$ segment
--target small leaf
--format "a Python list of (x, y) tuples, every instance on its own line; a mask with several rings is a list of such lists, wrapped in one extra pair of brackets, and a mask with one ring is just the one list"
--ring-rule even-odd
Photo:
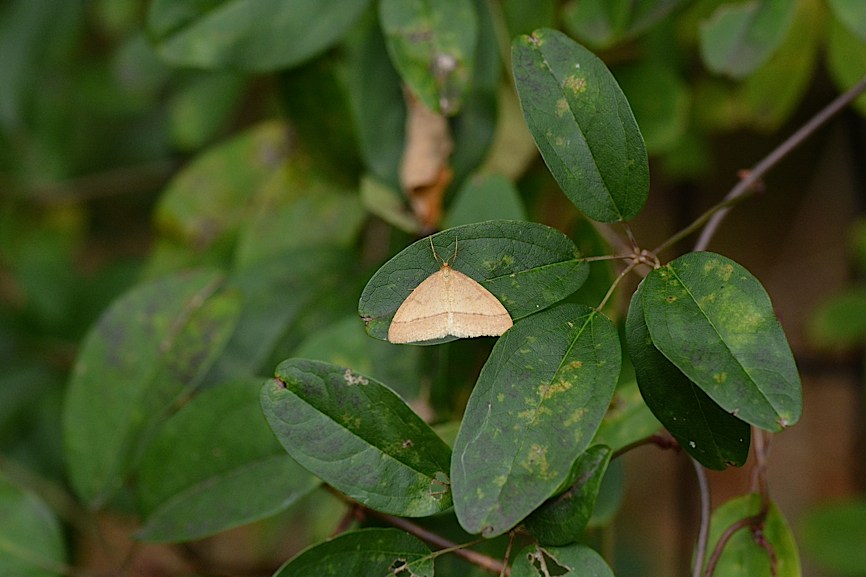
[(141, 507), (146, 516), (146, 523), (136, 536), (147, 541), (174, 542), (194, 540), (266, 517), (284, 509), (316, 487), (320, 482), (291, 459), (275, 439), (262, 414), (259, 400), (260, 380), (225, 383), (210, 389), (197, 396), (164, 424), (143, 456), (136, 485)]
[(597, 496), (611, 456), (611, 449), (600, 444), (589, 448), (575, 463), (572, 474), (576, 478), (572, 485), (564, 492), (548, 500), (529, 516), (522, 524), (542, 545), (565, 545), (577, 541), (582, 534), (592, 514)]
[(392, 61), (405, 82), (416, 96), (428, 109), (448, 115), (456, 114), (461, 108), (464, 95), (474, 70), (474, 57), (478, 34), (477, 14), (473, 0), (379, 0), (379, 17)]
[[(860, 39), (834, 18), (830, 23), (827, 44), (827, 64), (832, 77), (839, 89), (844, 91), (850, 89), (866, 75), (866, 40)], [(860, 95), (854, 102), (854, 106), (862, 116), (866, 116), (866, 95)]]
[(607, 48), (644, 32), (666, 16), (679, 4), (681, 0), (644, 0), (640, 2), (629, 0), (573, 0), (565, 6), (563, 17), (566, 30), (580, 40), (596, 48)]
[(485, 175), (477, 174), (466, 180), (458, 192), (455, 199), (448, 212), (445, 225), (450, 228), (461, 225), (481, 222), (494, 219), (511, 220), (526, 220), (526, 213), (518, 191), (514, 184), (505, 177), (498, 174)]
[(367, 324), (367, 331), (370, 336), (385, 340), (391, 319), (398, 308), (415, 287), (441, 267), (431, 249), (431, 241), (440, 259), (450, 259), (451, 266), (478, 282), (500, 300), (515, 321), (548, 307), (577, 290), (586, 278), (589, 266), (579, 259), (578, 251), (570, 239), (557, 230), (537, 223), (510, 221), (490, 221), (448, 229), (413, 243), (383, 265), (368, 282), (360, 298), (359, 313)]
[[(760, 530), (760, 538), (766, 540), (771, 547), (776, 560), (775, 567), (771, 568), (768, 551), (757, 543), (749, 525), (734, 533), (726, 545), (718, 561), (714, 574), (719, 576), (732, 575), (747, 575), (751, 577), (801, 577), (800, 564), (796, 543), (784, 518), (774, 503), (770, 503), (767, 513)], [(757, 515), (761, 508), (761, 497), (757, 494), (747, 494), (727, 502), (713, 512), (710, 524), (709, 551), (713, 551), (722, 533), (735, 523)]]
[(236, 324), (239, 312), (238, 296), (229, 292), (214, 294), (222, 282), (221, 276), (213, 271), (198, 271), (166, 278), (136, 287), (112, 304), (87, 336), (76, 360), (64, 407), (63, 422), (67, 461), (72, 482), (79, 495), (90, 504), (100, 505), (120, 487), (143, 440), (142, 434), (158, 420), (177, 398), (201, 379), (224, 347)]
[(634, 294), (629, 308), (626, 326), (626, 340), (628, 352), (634, 366), (638, 385), (647, 405), (659, 420), (677, 440), (681, 447), (703, 465), (711, 469), (722, 470), (731, 465), (742, 466), (748, 456), (751, 435), (749, 425), (725, 411), (655, 348), (646, 325), (643, 303), (645, 288), (643, 282)]
[(66, 561), (66, 553), (62, 528), (54, 514), (43, 501), (33, 494), (16, 487), (0, 473), (0, 575), (12, 577), (58, 577), (62, 574), (57, 569), (64, 568)]
[(449, 448), (394, 392), (376, 381), (345, 368), (317, 361), (290, 359), (277, 366), (276, 377), (263, 385), (261, 399), (265, 415), (278, 439), (293, 458), (330, 485), (367, 507), (388, 513), (405, 516), (428, 516), (451, 507), (448, 476)]
[(798, 372), (788, 343), (773, 310), (769, 297), (760, 282), (739, 264), (725, 257), (710, 252), (693, 252), (685, 255), (650, 273), (643, 282), (642, 299), (645, 321), (653, 344), (664, 356), (726, 411), (751, 424), (770, 431), (778, 431), (797, 422), (802, 410), (802, 392)]
[(453, 451), (451, 471), (456, 514), (465, 530), (491, 537), (509, 530), (567, 483), (574, 462), (589, 445), (610, 402), (620, 368), (620, 347), (615, 328), (606, 317), (584, 305), (565, 304), (540, 313), (517, 324), (499, 339), (483, 368), (468, 403)]
[(309, 547), (284, 565), (275, 573), (273, 577), (307, 577), (314, 575), (321, 577), (368, 577), (377, 576), (434, 577), (433, 559), (429, 548), (415, 537), (396, 529), (371, 528), (344, 533), (328, 541)]
[(700, 42), (701, 56), (708, 69), (717, 74), (725, 74), (736, 79), (746, 77), (767, 61), (782, 42), (794, 16), (797, 3), (790, 0), (753, 0), (740, 4), (726, 3), (719, 6), (710, 18), (700, 25)]
[(199, 0), (156, 0), (150, 5), (147, 24), (159, 55), (173, 64), (187, 67), (236, 69), (254, 71), (270, 71), (297, 65), (325, 50), (341, 38), (369, 4), (369, 0), (295, 0), (289, 4), (279, 0), (212, 0), (204, 3)]
[(849, 500), (820, 505), (807, 513), (802, 523), (801, 540), (803, 548), (808, 556), (834, 575), (845, 577), (863, 577), (866, 573), (866, 550), (863, 546), (866, 540), (866, 500)]
[(571, 545), (564, 547), (541, 547), (534, 544), (525, 548), (516, 555), (512, 568), (511, 577), (539, 577), (556, 575), (562, 577), (613, 577), (613, 573), (602, 557), (592, 549), (584, 545)]
[(862, 41), (866, 42), (866, 4), (860, 0), (828, 0), (828, 4), (836, 17), (851, 32), (859, 37)]
[(549, 169), (568, 198), (588, 217), (603, 222), (626, 221), (638, 214), (646, 201), (649, 185), (649, 172), (645, 146), (632, 112), (624, 95), (604, 63), (586, 49), (556, 30), (541, 29), (528, 36), (518, 37), (512, 44), (512, 60), (515, 82), (526, 122)]
[(808, 326), (808, 334), (811, 342), (823, 348), (836, 349), (854, 348), (866, 342), (866, 287), (852, 287), (825, 300), (810, 315)]

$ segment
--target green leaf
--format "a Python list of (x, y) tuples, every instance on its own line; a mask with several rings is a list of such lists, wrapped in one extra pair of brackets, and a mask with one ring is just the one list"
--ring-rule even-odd
[(790, 0), (751, 0), (741, 4), (725, 3), (718, 7), (710, 18), (700, 24), (700, 42), (701, 56), (708, 69), (717, 74), (725, 74), (735, 79), (744, 78), (753, 72), (769, 59), (782, 42), (793, 20), (797, 3)]
[(511, 577), (540, 577), (556, 575), (562, 577), (613, 577), (613, 573), (601, 556), (592, 549), (584, 545), (571, 545), (564, 547), (541, 547), (537, 545), (530, 545), (518, 553), (512, 566)]
[(14, 485), (0, 473), (0, 575), (12, 577), (59, 577), (66, 562), (66, 553), (63, 534), (60, 524), (54, 514), (39, 497)]
[(644, 32), (670, 13), (680, 2), (680, 0), (644, 0), (637, 2), (630, 0), (573, 0), (564, 6), (563, 23), (566, 30), (580, 40), (598, 49), (607, 48)]
[(565, 304), (540, 313), (517, 324), (499, 339), (483, 368), (467, 405), (452, 457), (452, 486), (457, 516), (465, 530), (491, 537), (507, 531), (568, 483), (572, 465), (590, 443), (611, 400), (620, 368), (621, 354), (616, 329), (606, 317), (584, 305)]
[[(370, 173), (377, 179), (396, 189), (400, 187), (399, 172), (404, 148), (406, 117), (406, 108), (400, 77), (389, 60), (386, 45), (377, 21), (372, 18), (365, 18), (352, 34), (348, 36), (345, 44), (346, 62), (346, 80), (348, 97), (361, 155)], [(375, 82), (370, 82), (370, 78), (376, 78)], [(398, 195), (401, 205), (403, 197)]]
[(650, 154), (656, 154), (669, 151), (685, 133), (689, 120), (690, 99), (687, 87), (670, 66), (661, 62), (653, 61), (641, 61), (615, 70), (615, 76), (627, 97)]
[(297, 65), (319, 54), (340, 39), (369, 4), (369, 0), (295, 0), (290, 3), (274, 0), (156, 0), (150, 4), (147, 24), (158, 52), (164, 59), (178, 66), (205, 68), (223, 68), (256, 71), (270, 71)]
[(239, 299), (231, 292), (215, 293), (222, 282), (221, 275), (212, 271), (199, 271), (172, 276), (136, 287), (114, 302), (88, 334), (78, 355), (69, 386), (63, 416), (65, 451), (72, 484), (83, 499), (93, 505), (102, 505), (123, 483), (149, 428), (163, 416), (170, 405), (201, 380), (227, 342), (236, 324), (239, 312)]
[(852, 287), (839, 294), (834, 295), (823, 302), (811, 313), (808, 324), (808, 335), (811, 342), (820, 347), (831, 349), (842, 349), (856, 347), (866, 342), (866, 287)]
[(344, 533), (328, 541), (309, 547), (284, 565), (275, 573), (273, 577), (307, 577), (314, 575), (321, 577), (364, 577), (379, 576), (434, 577), (433, 559), (429, 548), (415, 537), (396, 529), (371, 528)]
[(522, 525), (543, 545), (565, 545), (577, 541), (582, 534), (592, 514), (596, 499), (611, 456), (611, 449), (602, 445), (591, 446), (575, 463), (572, 473), (576, 480), (566, 491), (547, 501), (527, 518)]
[(327, 363), (300, 359), (289, 359), (278, 365), (274, 378), (263, 385), (261, 399), (266, 417), (278, 439), (293, 458), (330, 485), (369, 508), (402, 516), (428, 516), (451, 507), (448, 476), (449, 448), (394, 392), (376, 381), (347, 369)]
[(828, 0), (828, 4), (836, 17), (848, 30), (859, 37), (862, 41), (866, 42), (866, 3), (859, 0)]
[[(866, 75), (866, 42), (852, 33), (838, 21), (833, 19), (830, 24), (827, 45), (827, 64), (832, 77), (839, 89), (843, 91), (851, 88)], [(866, 115), (866, 95), (861, 95), (854, 102), (854, 106), (861, 115)]]
[(396, 186), (390, 185), (368, 175), (362, 178), (360, 189), (361, 202), (368, 212), (379, 217), (386, 222), (405, 232), (410, 233), (420, 234), (420, 226), (414, 214), (410, 212), (405, 202), (405, 198)]
[(462, 106), (462, 101), (474, 71), (474, 57), (478, 34), (477, 16), (473, 0), (379, 0), (379, 17), (386, 39), (391, 59), (404, 81), (419, 100), (429, 109), (448, 115), (456, 114)]
[(200, 264), (202, 251), (213, 250), (219, 252), (221, 261), (228, 261), (238, 230), (248, 217), (247, 208), (257, 189), (282, 168), (287, 157), (288, 145), (286, 127), (282, 122), (268, 122), (257, 126), (244, 133), (212, 148), (200, 155), (173, 178), (162, 195), (156, 210), (156, 224), (165, 240), (184, 247), (193, 254), (188, 259)]
[(320, 481), (289, 458), (275, 438), (262, 414), (259, 396), (261, 380), (231, 382), (210, 389), (197, 396), (163, 425), (143, 456), (136, 487), (141, 507), (147, 519), (136, 537), (148, 541), (173, 542), (194, 540), (269, 516), (286, 508), (316, 487)]
[(866, 540), (866, 500), (862, 499), (843, 501), (821, 505), (807, 513), (802, 522), (801, 542), (807, 556), (835, 575), (843, 577), (866, 577), (866, 548), (862, 547)]
[(648, 283), (642, 283), (632, 297), (626, 324), (626, 340), (628, 352), (633, 364), (640, 391), (647, 405), (659, 420), (677, 440), (681, 447), (703, 465), (711, 469), (722, 470), (731, 465), (742, 466), (748, 457), (751, 435), (749, 425), (723, 409), (687, 377), (654, 346), (647, 327), (644, 310)]
[[(208, 142), (230, 121), (232, 113), (240, 102), (247, 86), (247, 78), (235, 73), (223, 72), (198, 74), (179, 87), (168, 103), (170, 120), (170, 129), (173, 143), (182, 151), (194, 151)], [(207, 102), (209, 106), (202, 106), (202, 102)]]
[[(746, 575), (753, 577), (801, 577), (800, 563), (795, 540), (785, 520), (774, 503), (770, 503), (765, 519), (760, 530), (761, 538), (766, 540), (772, 548), (776, 559), (775, 570), (771, 569), (768, 551), (757, 543), (750, 527), (747, 526), (734, 533), (726, 545), (717, 564), (714, 574), (720, 577), (730, 575)], [(709, 551), (713, 551), (723, 532), (736, 522), (755, 516), (761, 511), (761, 497), (757, 494), (747, 494), (729, 501), (714, 511), (710, 521)]]
[(609, 222), (629, 220), (638, 214), (646, 201), (649, 185), (649, 172), (645, 146), (628, 102), (608, 69), (596, 56), (557, 30), (541, 29), (528, 36), (521, 36), (512, 42), (512, 63), (516, 86), (525, 120), (548, 167), (567, 196), (583, 213), (594, 220)]
[(339, 185), (315, 169), (306, 159), (293, 155), (284, 165), (282, 169), (262, 183), (250, 205), (247, 217), (240, 225), (235, 258), (236, 265), (244, 266), (261, 259), (273, 258), (292, 250), (329, 244), (346, 246), (354, 241), (366, 216), (357, 195)]
[(589, 269), (570, 239), (557, 230), (537, 223), (510, 221), (490, 221), (448, 229), (413, 243), (383, 265), (368, 282), (360, 298), (359, 313), (367, 324), (367, 331), (370, 336), (386, 340), (391, 319), (398, 308), (415, 287), (441, 267), (431, 249), (431, 241), (440, 258), (447, 259), (454, 268), (477, 281), (500, 300), (515, 321), (548, 307), (572, 293), (585, 281)]
[(758, 280), (739, 264), (723, 256), (707, 252), (696, 252), (687, 254), (650, 273), (643, 282), (642, 298), (645, 320), (652, 342), (660, 352), (722, 408), (748, 423), (770, 431), (778, 431), (797, 422), (802, 410), (802, 393), (799, 376), (790, 348), (765, 290)]
[(448, 228), (495, 219), (512, 220), (526, 220), (526, 214), (519, 192), (512, 182), (502, 175), (498, 174), (476, 174), (465, 181), (457, 193), (456, 197), (448, 212), (445, 222)]

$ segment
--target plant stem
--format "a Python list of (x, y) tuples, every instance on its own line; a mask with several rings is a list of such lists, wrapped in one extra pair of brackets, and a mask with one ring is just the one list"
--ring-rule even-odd
[(689, 225), (669, 238), (652, 252), (656, 254), (668, 248), (706, 224), (693, 250), (700, 251), (706, 249), (731, 206), (746, 198), (768, 171), (854, 100), (866, 90), (866, 76), (860, 82), (834, 100), (820, 111), (752, 168), (746, 172), (744, 176), (730, 191), (723, 200), (704, 213)]
[(711, 513), (710, 509), (711, 505), (710, 492), (709, 485), (706, 472), (701, 464), (693, 458), (690, 459), (694, 467), (699, 486), (701, 506), (700, 521), (700, 525), (696, 547), (695, 559), (692, 573), (692, 577), (700, 577), (703, 566), (707, 548)]

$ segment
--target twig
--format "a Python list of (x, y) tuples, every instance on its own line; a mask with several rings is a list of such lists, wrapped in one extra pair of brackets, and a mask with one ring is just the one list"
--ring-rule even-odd
[(692, 575), (694, 577), (700, 577), (706, 554), (708, 543), (709, 528), (711, 515), (711, 502), (709, 485), (705, 469), (698, 461), (690, 457), (690, 459), (694, 467), (699, 486), (701, 506), (700, 521), (700, 525), (696, 547), (696, 551)]
[(503, 564), (499, 561), (481, 553), (462, 548), (472, 544), (465, 545), (457, 544), (406, 519), (379, 512), (368, 510), (369, 514), (377, 517), (417, 537), (422, 540), (442, 549), (447, 549), (452, 553), (463, 558), (473, 564), (495, 574), (509, 574)]
[(706, 224), (693, 250), (700, 251), (706, 249), (732, 205), (744, 199), (769, 170), (848, 105), (866, 90), (866, 76), (860, 82), (834, 100), (820, 111), (752, 168), (746, 172), (744, 177), (735, 185), (722, 201), (697, 218), (694, 222), (672, 236), (651, 252), (656, 254), (670, 247), (683, 238), (694, 232)]
[(678, 451), (682, 449), (677, 441), (670, 435), (654, 434), (647, 437), (630, 443), (618, 449), (611, 455), (611, 459), (615, 459), (632, 450), (639, 447), (652, 444), (662, 449), (672, 449)]
[(738, 531), (753, 524), (756, 520), (756, 516), (743, 518), (737, 521), (732, 524), (723, 532), (718, 541), (708, 562), (704, 577), (712, 577), (717, 564), (726, 545), (733, 535)]

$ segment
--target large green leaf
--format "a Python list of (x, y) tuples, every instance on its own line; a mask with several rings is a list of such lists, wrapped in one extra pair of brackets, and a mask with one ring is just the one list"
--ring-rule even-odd
[(197, 384), (225, 346), (236, 324), (239, 312), (239, 300), (233, 292), (216, 292), (222, 283), (222, 276), (212, 271), (198, 271), (169, 277), (134, 288), (114, 303), (103, 315), (87, 336), (77, 358), (67, 394), (63, 416), (66, 457), (72, 483), (79, 495), (90, 504), (100, 505), (123, 483), (143, 440), (142, 436), (184, 392)]
[(516, 555), (510, 577), (542, 577), (555, 575), (562, 577), (613, 577), (613, 573), (604, 560), (598, 553), (585, 545), (572, 545), (564, 547), (541, 547), (537, 545), (532, 545), (525, 548)]
[(433, 559), (429, 548), (415, 537), (396, 529), (371, 528), (345, 533), (325, 542), (309, 547), (284, 565), (275, 573), (273, 577), (307, 577), (314, 575), (321, 577), (387, 577), (392, 575), (410, 577), (434, 577)]
[(542, 545), (566, 545), (577, 541), (581, 536), (592, 514), (596, 499), (611, 456), (611, 449), (600, 444), (589, 448), (574, 464), (572, 475), (575, 479), (571, 486), (564, 492), (548, 500), (525, 520), (523, 525)]
[(148, 15), (148, 27), (160, 55), (174, 65), (203, 68), (225, 68), (255, 71), (268, 71), (297, 65), (323, 51), (340, 39), (369, 4), (369, 0), (295, 0), (289, 3), (279, 0), (156, 0), (151, 3)]
[(726, 411), (751, 424), (767, 430), (778, 431), (797, 422), (802, 412), (802, 392), (798, 372), (788, 343), (773, 310), (769, 297), (760, 282), (739, 264), (723, 256), (707, 252), (696, 252), (687, 254), (650, 273), (643, 283), (641, 299), (647, 328), (654, 347)]
[(589, 51), (560, 32), (542, 28), (529, 36), (520, 36), (512, 43), (512, 63), (516, 86), (525, 120), (548, 167), (564, 192), (575, 205), (590, 218), (604, 222), (625, 221), (640, 213), (648, 195), (649, 175), (647, 156), (643, 140), (627, 100), (604, 63)]
[(626, 340), (628, 353), (634, 366), (638, 385), (648, 407), (688, 453), (705, 466), (712, 469), (723, 470), (729, 465), (742, 466), (748, 456), (751, 435), (749, 425), (723, 409), (655, 348), (647, 328), (643, 302), (646, 283), (642, 283), (634, 294), (629, 308), (626, 327)]
[(611, 400), (620, 368), (621, 352), (616, 330), (606, 317), (584, 305), (565, 304), (540, 313), (517, 324), (500, 338), (484, 366), (468, 403), (454, 447), (451, 468), (455, 508), (460, 523), (468, 532), (494, 536), (507, 531), (568, 483), (573, 463), (589, 445)]
[(815, 560), (835, 575), (846, 577), (866, 577), (866, 550), (863, 546), (866, 541), (866, 500), (860, 498), (824, 504), (808, 512), (802, 522), (801, 543), (808, 557)]
[(21, 489), (13, 484), (0, 473), (0, 575), (11, 577), (59, 577), (66, 560), (65, 544), (60, 524), (52, 511), (35, 495)]
[[(799, 557), (795, 540), (783, 516), (774, 503), (770, 503), (766, 516), (760, 529), (760, 537), (767, 541), (773, 552), (776, 566), (772, 568), (768, 551), (756, 542), (752, 527), (748, 525), (735, 533), (726, 544), (713, 574), (717, 576), (740, 575), (752, 577), (801, 577)], [(711, 517), (709, 539), (709, 551), (713, 551), (722, 534), (735, 523), (759, 514), (762, 505), (760, 494), (747, 494), (727, 502), (714, 511)]]
[(413, 243), (382, 266), (367, 283), (360, 298), (359, 313), (367, 324), (368, 335), (386, 340), (391, 319), (398, 308), (415, 287), (441, 267), (431, 249), (431, 241), (440, 258), (448, 260), (454, 268), (477, 281), (500, 300), (515, 321), (547, 307), (564, 298), (579, 288), (588, 275), (588, 265), (581, 260), (576, 248), (570, 239), (555, 229), (536, 223), (512, 221), (490, 221), (448, 229)]
[(703, 61), (710, 70), (719, 74), (725, 74), (734, 78), (742, 78), (750, 74), (767, 61), (782, 42), (793, 20), (797, 3), (791, 0), (764, 0), (736, 4), (728, 2), (719, 6), (710, 18), (700, 25), (700, 47)]
[(478, 34), (478, 19), (473, 0), (379, 0), (379, 16), (393, 63), (405, 82), (420, 101), (429, 109), (450, 115), (458, 112), (474, 70), (474, 57)]
[(405, 516), (428, 516), (451, 507), (448, 476), (449, 448), (393, 391), (372, 379), (336, 365), (303, 359), (289, 359), (278, 366), (274, 377), (262, 387), (261, 400), (265, 415), (278, 439), (295, 460), (329, 484), (367, 507), (389, 513)]
[(140, 505), (146, 517), (145, 525), (138, 533), (139, 538), (150, 541), (187, 541), (196, 539), (271, 515), (287, 507), (317, 486), (319, 481), (290, 458), (275, 439), (261, 411), (259, 396), (261, 380), (227, 383), (210, 389), (196, 397), (163, 425), (143, 456), (136, 484)]

